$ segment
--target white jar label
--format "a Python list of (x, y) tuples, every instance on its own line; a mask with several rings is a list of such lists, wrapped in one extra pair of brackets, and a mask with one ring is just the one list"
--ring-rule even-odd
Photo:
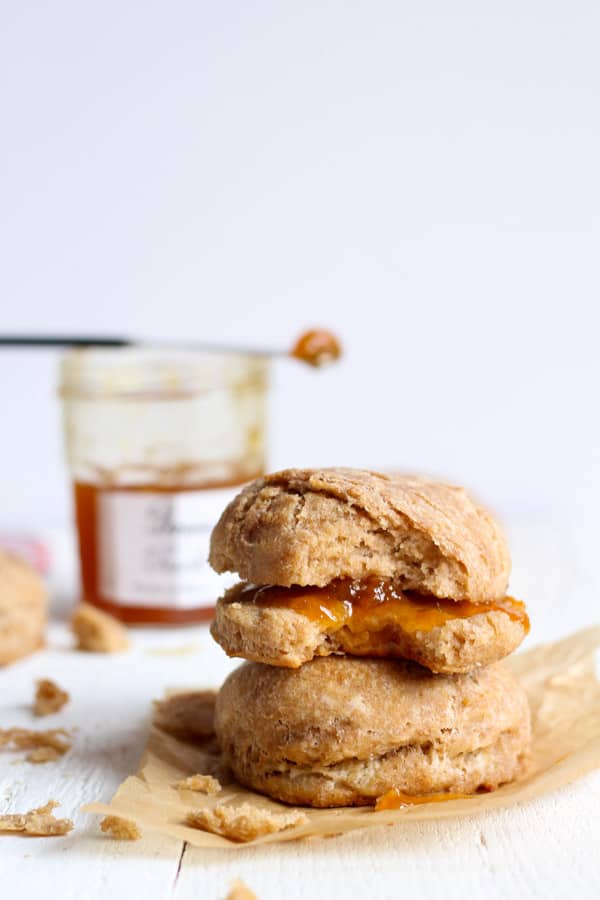
[(211, 607), (226, 588), (237, 580), (235, 576), (218, 576), (207, 562), (210, 533), (225, 506), (240, 489), (223, 488), (172, 492), (122, 491), (102, 491), (99, 496), (98, 517), (98, 544), (99, 584), (101, 597), (118, 605), (180, 609)]

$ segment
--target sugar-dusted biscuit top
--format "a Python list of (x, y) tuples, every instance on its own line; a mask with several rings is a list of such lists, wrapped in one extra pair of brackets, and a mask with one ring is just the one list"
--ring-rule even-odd
[(364, 470), (341, 468), (319, 469), (292, 469), (271, 474), (248, 485), (225, 509), (211, 536), (210, 563), (217, 572), (234, 571), (245, 581), (261, 584), (324, 586), (336, 578), (360, 579), (371, 575), (394, 578), (406, 589), (441, 597), (479, 602), (504, 596), (510, 572), (510, 555), (502, 531), (491, 515), (471, 499), (464, 489), (417, 476), (388, 475)]
[(371, 804), (393, 787), (408, 795), (425, 795), (440, 792), (472, 793), (481, 789), (492, 789), (521, 775), (527, 762), (530, 738), (530, 718), (526, 695), (512, 674), (500, 664), (459, 675), (435, 675), (409, 662), (346, 657), (317, 659), (296, 670), (246, 662), (227, 678), (217, 698), (215, 713), (216, 733), (226, 761), (240, 783), (285, 802), (321, 807)]
[(47, 595), (42, 579), (20, 558), (10, 553), (0, 550), (0, 666), (10, 663), (37, 650), (42, 645), (47, 621)]

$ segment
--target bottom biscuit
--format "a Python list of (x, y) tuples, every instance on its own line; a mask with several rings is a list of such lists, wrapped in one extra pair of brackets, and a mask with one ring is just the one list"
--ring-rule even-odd
[(523, 774), (529, 752), (530, 718), (525, 694), (510, 672), (499, 664), (468, 674), (438, 677), (412, 663), (344, 657), (316, 659), (296, 671), (247, 662), (228, 677), (217, 698), (215, 724), (224, 758), (240, 783), (284, 802), (317, 807), (370, 805), (392, 788), (409, 795), (426, 795), (440, 792), (467, 793), (492, 789)]

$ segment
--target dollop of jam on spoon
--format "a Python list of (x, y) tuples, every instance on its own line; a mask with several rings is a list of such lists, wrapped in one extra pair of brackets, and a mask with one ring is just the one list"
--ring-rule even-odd
[(313, 367), (318, 368), (331, 364), (340, 358), (342, 350), (339, 340), (330, 332), (319, 328), (305, 331), (297, 340), (290, 351), (290, 356), (303, 362)]

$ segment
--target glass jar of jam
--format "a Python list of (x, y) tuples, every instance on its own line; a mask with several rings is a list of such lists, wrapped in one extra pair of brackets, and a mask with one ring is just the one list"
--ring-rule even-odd
[(227, 502), (239, 491), (240, 486), (264, 472), (268, 361), (263, 357), (138, 348), (73, 350), (62, 358), (60, 391), (62, 396), (67, 457), (74, 488), (74, 504), (79, 549), (82, 599), (129, 623), (181, 624), (211, 620), (216, 600), (232, 579), (214, 574), (207, 562), (210, 531)]

